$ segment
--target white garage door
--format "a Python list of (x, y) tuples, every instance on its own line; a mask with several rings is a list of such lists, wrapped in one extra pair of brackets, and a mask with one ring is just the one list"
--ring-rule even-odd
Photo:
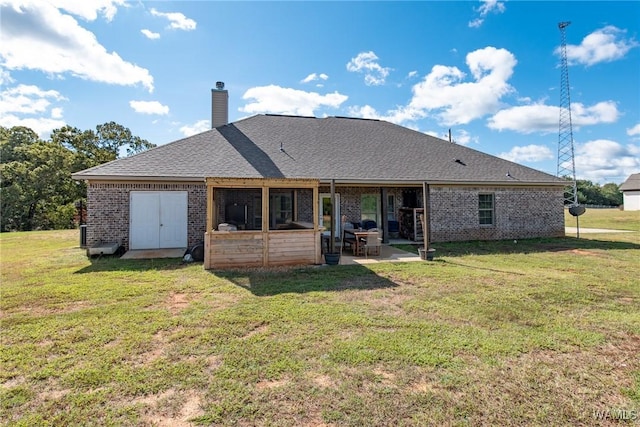
[(129, 245), (131, 250), (140, 249), (181, 248), (187, 247), (187, 192), (177, 191), (169, 192), (130, 192), (130, 240)]

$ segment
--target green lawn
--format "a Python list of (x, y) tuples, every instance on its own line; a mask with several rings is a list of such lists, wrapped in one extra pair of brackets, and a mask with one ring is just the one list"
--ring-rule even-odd
[[(200, 264), (183, 264), (178, 260), (125, 261), (111, 258), (89, 260), (78, 246), (78, 231), (0, 233), (1, 281), (0, 417), (6, 425), (274, 425), (279, 426), (566, 425), (621, 424), (610, 417), (640, 418), (640, 233), (606, 234), (574, 238), (440, 244), (434, 262), (240, 271), (205, 271)], [(608, 421), (596, 420), (599, 411), (610, 411)]]
[[(593, 209), (587, 208), (586, 212), (578, 218), (580, 228), (599, 228), (625, 230), (640, 231), (640, 211), (621, 211), (618, 209)], [(567, 226), (576, 227), (576, 218), (570, 215), (567, 208), (565, 210), (565, 222)]]

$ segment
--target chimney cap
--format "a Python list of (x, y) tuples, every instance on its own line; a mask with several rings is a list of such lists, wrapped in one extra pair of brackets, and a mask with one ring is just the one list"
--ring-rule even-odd
[(223, 90), (225, 85), (224, 82), (220, 81), (217, 81), (216, 84), (216, 89), (219, 90)]

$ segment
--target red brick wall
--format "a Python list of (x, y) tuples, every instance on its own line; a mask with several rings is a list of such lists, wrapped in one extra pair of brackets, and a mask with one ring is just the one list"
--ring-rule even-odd
[(192, 246), (203, 241), (206, 225), (206, 185), (198, 183), (90, 183), (87, 190), (87, 245), (92, 246), (100, 241), (109, 242), (121, 240), (125, 248), (129, 248), (129, 237), (130, 191), (188, 191), (188, 226), (187, 231), (188, 245)]

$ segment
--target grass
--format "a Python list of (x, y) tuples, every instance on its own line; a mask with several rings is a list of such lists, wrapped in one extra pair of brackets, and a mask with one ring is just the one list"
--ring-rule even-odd
[[(587, 208), (586, 212), (578, 218), (579, 226), (587, 228), (595, 228), (612, 229), (636, 231), (640, 231), (640, 211), (621, 211), (618, 209), (593, 209)], [(565, 221), (567, 226), (576, 227), (576, 218), (571, 216), (566, 208), (565, 210)]]
[(566, 425), (621, 424), (614, 419), (596, 421), (595, 411), (640, 411), (640, 243), (638, 233), (585, 235), (580, 239), (571, 238), (439, 244), (435, 262), (238, 271), (205, 271), (200, 264), (183, 264), (178, 260), (127, 261), (113, 258), (88, 259), (77, 245), (77, 230), (0, 234), (1, 280), (0, 417), (5, 425), (203, 425), (350, 426), (373, 425)]

